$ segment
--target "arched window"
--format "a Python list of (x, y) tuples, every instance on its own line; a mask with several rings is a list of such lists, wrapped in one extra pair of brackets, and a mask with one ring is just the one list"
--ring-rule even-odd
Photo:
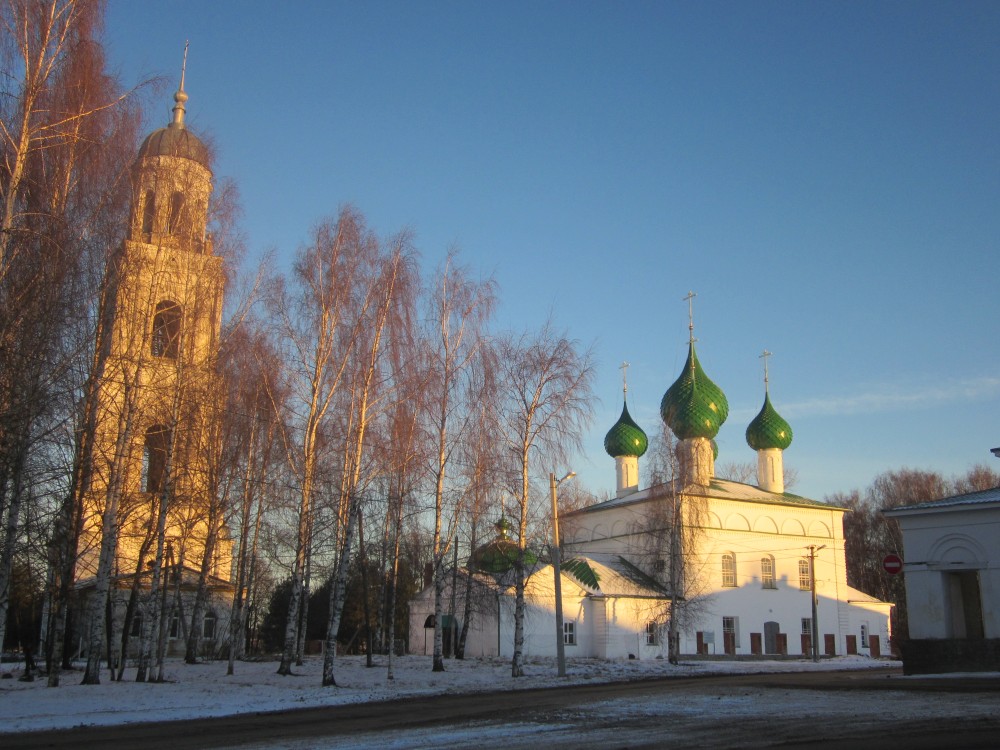
[(171, 195), (168, 216), (168, 225), (167, 230), (168, 234), (175, 235), (182, 234), (183, 226), (184, 202), (184, 195), (180, 192), (175, 192)]
[(735, 555), (731, 553), (726, 553), (722, 555), (722, 585), (725, 587), (736, 587), (736, 566)]
[(811, 590), (811, 584), (810, 565), (809, 560), (804, 558), (799, 560), (798, 566), (799, 574), (799, 584), (800, 590)]
[(170, 432), (164, 425), (155, 425), (146, 430), (143, 457), (142, 488), (144, 492), (153, 493), (161, 493), (165, 489), (166, 481), (166, 464), (170, 441)]
[(761, 573), (762, 587), (766, 589), (776, 589), (774, 563), (774, 558), (770, 556), (766, 556), (761, 559)]
[(170, 301), (161, 301), (156, 306), (153, 320), (151, 346), (151, 354), (155, 356), (176, 359), (178, 355), (181, 326), (181, 308), (177, 303)]
[(147, 235), (152, 233), (155, 219), (155, 193), (151, 190), (147, 190), (143, 204), (142, 225), (141, 232)]

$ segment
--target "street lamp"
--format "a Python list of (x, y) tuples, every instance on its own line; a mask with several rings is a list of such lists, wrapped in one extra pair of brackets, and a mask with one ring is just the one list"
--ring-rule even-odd
[(811, 626), (812, 632), (811, 636), (812, 644), (812, 658), (814, 662), (819, 662), (819, 654), (818, 617), (817, 608), (818, 602), (816, 588), (815, 560), (816, 552), (826, 547), (826, 545), (815, 546), (811, 544), (808, 548), (810, 553), (810, 560), (809, 564), (810, 574), (810, 578), (812, 617)]
[(550, 472), (550, 491), (551, 497), (554, 547), (551, 555), (554, 573), (555, 603), (556, 613), (558, 677), (566, 676), (563, 617), (561, 591), (561, 562), (557, 498), (557, 489), (560, 484), (575, 476), (575, 472), (570, 471), (560, 479), (556, 479), (555, 474)]

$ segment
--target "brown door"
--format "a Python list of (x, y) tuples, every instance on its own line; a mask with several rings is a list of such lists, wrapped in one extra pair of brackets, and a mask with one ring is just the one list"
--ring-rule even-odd
[(769, 621), (764, 623), (764, 653), (769, 654), (776, 654), (780, 653), (778, 642), (778, 638), (780, 627), (778, 622)]
[(880, 657), (880, 638), (876, 635), (869, 635), (870, 657), (876, 658)]
[(848, 655), (857, 655), (857, 638), (855, 634), (851, 634), (846, 636), (846, 646)]
[(836, 648), (835, 646), (836, 638), (834, 634), (824, 634), (824, 640), (825, 652), (827, 656), (836, 656)]

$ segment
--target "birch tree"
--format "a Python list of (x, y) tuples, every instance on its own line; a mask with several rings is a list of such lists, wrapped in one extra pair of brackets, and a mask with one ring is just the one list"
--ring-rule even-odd
[(455, 251), (449, 253), (434, 279), (434, 286), (429, 295), (429, 313), (427, 318), (425, 399), (426, 415), (436, 446), (430, 473), (434, 486), (433, 566), (434, 574), (434, 648), (432, 671), (444, 671), (443, 650), (443, 593), (446, 582), (446, 559), (454, 539), (457, 505), (452, 501), (450, 513), (447, 502), (449, 464), (464, 440), (475, 415), (467, 387), (474, 362), (482, 353), (484, 332), (496, 301), (495, 283), (491, 280), (478, 282), (471, 279), (468, 270), (459, 265)]
[(291, 577), (291, 593), (279, 674), (290, 674), (297, 647), (307, 562), (311, 544), (310, 532), (316, 498), (318, 474), (328, 447), (322, 441), (330, 410), (354, 351), (353, 343), (368, 320), (368, 311), (372, 304), (373, 264), (377, 255), (377, 243), (373, 243), (360, 214), (346, 207), (335, 222), (325, 221), (315, 229), (312, 243), (299, 254), (293, 269), (294, 287), (290, 290), (279, 284), (269, 303), (282, 358), (288, 363), (288, 418), (281, 421), (290, 427), (281, 436), (288, 463), (298, 485), (298, 503)]
[(366, 436), (373, 416), (389, 396), (388, 368), (382, 365), (384, 348), (383, 343), (387, 337), (390, 319), (405, 317), (399, 310), (411, 304), (416, 279), (409, 236), (405, 233), (396, 237), (387, 250), (379, 253), (377, 272), (371, 292), (370, 318), (352, 342), (357, 349), (356, 370), (351, 381), (352, 429), (347, 432), (348, 437), (341, 505), (347, 508), (347, 521), (330, 591), (330, 605), (322, 683), (325, 687), (335, 685), (334, 664), (336, 653), (336, 641), (346, 593), (347, 574), (352, 542), (352, 521), (356, 516), (359, 532), (362, 521), (360, 499), (362, 491), (362, 467), (366, 445)]
[[(9, 0), (0, 7), (0, 44), (7, 72), (0, 107), (0, 353), (0, 456), (0, 517), (5, 517), (5, 539), (0, 541), (3, 559), (13, 548), (5, 540), (19, 533), (25, 487), (35, 483), (25, 475), (31, 451), (46, 450), (37, 440), (47, 434), (39, 429), (44, 419), (50, 426), (86, 422), (87, 408), (74, 412), (73, 405), (97, 357), (92, 355), (101, 308), (99, 274), (124, 231), (128, 192), (125, 152), (133, 150), (137, 116), (114, 79), (106, 74), (98, 35), (103, 5), (97, 2), (62, 0), (43, 2)], [(55, 613), (53, 627), (46, 627), (50, 641), (60, 641), (75, 559), (75, 536), (79, 521), (78, 498), (69, 490), (54, 533), (51, 560), (49, 613)], [(86, 463), (79, 454), (72, 471), (74, 488), (87, 479)], [(10, 565), (0, 558), (0, 611), (6, 607), (4, 578)], [(53, 659), (47, 646), (51, 683), (57, 683), (59, 658)], [(0, 642), (6, 617), (0, 615)]]
[(515, 627), (512, 666), (512, 677), (523, 676), (526, 560), (531, 520), (537, 508), (532, 504), (531, 481), (532, 471), (541, 467), (544, 473), (561, 464), (580, 446), (582, 433), (592, 418), (594, 365), (592, 351), (580, 349), (577, 343), (555, 332), (550, 320), (538, 331), (500, 338), (497, 347), (498, 409), (495, 416), (498, 435), (513, 454), (517, 483), (512, 490), (518, 510), (517, 540), (519, 551), (515, 566)]

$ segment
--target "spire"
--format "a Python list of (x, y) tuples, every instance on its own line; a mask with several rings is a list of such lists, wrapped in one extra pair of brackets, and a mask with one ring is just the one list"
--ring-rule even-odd
[(765, 396), (769, 393), (768, 363), (768, 358), (773, 355), (765, 348), (759, 358), (764, 360), (764, 374)]
[(186, 61), (188, 50), (189, 42), (186, 40), (184, 51), (180, 84), (178, 90), (174, 95), (175, 105), (173, 109), (173, 119), (169, 126), (173, 128), (177, 128), (181, 129), (185, 128), (184, 119), (186, 113), (185, 102), (189, 99), (184, 90), (184, 86), (186, 71)]

